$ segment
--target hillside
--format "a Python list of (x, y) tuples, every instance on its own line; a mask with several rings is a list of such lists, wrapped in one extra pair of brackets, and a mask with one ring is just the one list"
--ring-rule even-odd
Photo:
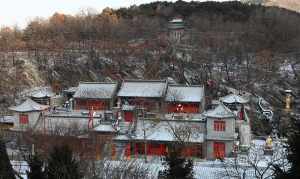
[(298, 0), (242, 0), (242, 2), (257, 4), (261, 4), (267, 6), (271, 6), (283, 8), (290, 10), (295, 11), (300, 13), (300, 1)]
[[(0, 66), (0, 79), (1, 105), (5, 107), (13, 103), (14, 95), (23, 90), (34, 86), (59, 84), (60, 88), (64, 88), (77, 85), (79, 81), (102, 81), (121, 80), (127, 78), (133, 78), (156, 79), (169, 78), (179, 83), (194, 84), (205, 84), (209, 80), (214, 80), (218, 84), (222, 84), (264, 95), (274, 105), (283, 106), (283, 90), (289, 88), (297, 90), (300, 74), (298, 70), (300, 42), (300, 14), (279, 8), (245, 4), (237, 2), (189, 2), (178, 1), (174, 3), (166, 2), (158, 2), (114, 10), (108, 8), (98, 15), (87, 12), (74, 16), (56, 13), (48, 19), (36, 19), (30, 22), (24, 30), (13, 28), (2, 28), (0, 32)], [(176, 45), (168, 40), (168, 21), (172, 18), (179, 16), (184, 19), (186, 28), (185, 37), (180, 44)]]
[(275, 6), (285, 8), (287, 9), (296, 11), (300, 13), (300, 1), (298, 0), (265, 0), (264, 5), (269, 6)]

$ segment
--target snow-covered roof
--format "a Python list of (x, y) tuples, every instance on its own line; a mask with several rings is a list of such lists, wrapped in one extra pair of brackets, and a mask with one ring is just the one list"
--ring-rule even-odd
[(248, 100), (239, 95), (235, 94), (230, 94), (224, 97), (220, 98), (221, 101), (225, 103), (239, 103), (243, 104), (248, 103)]
[(117, 87), (117, 83), (110, 83), (92, 82), (83, 82), (85, 83), (80, 83), (77, 90), (74, 95), (74, 98), (96, 99), (108, 99), (112, 98), (115, 94)]
[(34, 98), (38, 98), (53, 97), (55, 94), (53, 92), (44, 90), (43, 91), (39, 91), (35, 93), (34, 93), (30, 96)]
[(149, 80), (145, 81), (139, 80), (127, 80), (122, 83), (118, 96), (123, 97), (162, 97), (164, 96), (166, 91), (167, 83), (165, 80)]
[(224, 104), (220, 103), (217, 107), (211, 110), (205, 111), (203, 115), (207, 117), (216, 118), (232, 118), (237, 116), (231, 111), (231, 110), (227, 108)]
[(181, 120), (198, 121), (205, 121), (206, 119), (206, 117), (201, 113), (166, 113), (164, 116), (165, 119), (168, 120), (180, 119)]
[(203, 86), (191, 86), (173, 85), (169, 85), (168, 87), (167, 94), (165, 100), (169, 102), (201, 102), (204, 96), (204, 90)]
[(55, 96), (55, 93), (53, 93), (52, 88), (47, 86), (43, 86), (45, 87), (37, 87), (27, 90), (25, 90), (19, 94), (22, 96), (38, 98), (50, 97)]
[(64, 92), (69, 93), (75, 93), (77, 91), (78, 87), (69, 87), (69, 88), (64, 90)]
[[(41, 120), (37, 121), (37, 123), (34, 129), (36, 131), (41, 131), (49, 133), (55, 133), (62, 136), (65, 135), (74, 135), (79, 136), (77, 134), (81, 135), (88, 131), (88, 120), (89, 122), (88, 116), (80, 116), (82, 117), (76, 116), (63, 116), (45, 115), (45, 120)], [(94, 117), (94, 124), (98, 124), (101, 119)]]
[[(180, 131), (187, 130), (191, 130), (191, 135), (189, 139), (183, 139), (187, 141), (185, 142), (203, 143), (204, 139), (204, 135), (202, 130), (201, 132), (200, 122), (182, 121), (162, 121), (156, 122), (149, 120), (138, 120), (137, 123), (136, 130), (133, 135), (129, 136), (134, 140), (144, 140), (146, 136), (146, 140), (153, 141), (162, 141), (166, 142), (179, 141), (179, 139), (175, 137), (174, 133), (172, 129), (177, 130), (177, 132), (180, 128)], [(146, 134), (144, 137), (144, 130), (146, 130), (145, 134)], [(120, 138), (115, 138), (116, 141)]]
[(183, 19), (181, 18), (175, 18), (171, 20), (170, 23), (182, 23), (183, 21)]
[[(87, 110), (73, 110), (69, 111), (65, 108), (56, 108), (56, 110), (45, 113), (45, 116), (49, 117), (53, 117), (72, 118), (82, 118), (86, 119), (89, 118), (89, 111)], [(103, 117), (105, 112), (109, 112), (107, 111), (96, 111), (93, 118), (101, 118)]]
[(135, 106), (129, 105), (122, 105), (122, 110), (125, 111), (133, 111), (135, 108)]
[(21, 104), (17, 106), (10, 107), (9, 109), (13, 111), (20, 112), (27, 112), (38, 111), (42, 111), (47, 109), (50, 107), (47, 105), (43, 105), (39, 104), (32, 100), (28, 98), (29, 99), (25, 99), (27, 100)]
[(116, 131), (112, 126), (112, 124), (99, 124), (98, 126), (93, 129), (93, 131), (98, 132), (116, 132)]
[(15, 120), (14, 116), (2, 116), (4, 117), (0, 117), (0, 123), (14, 123), (14, 119)]

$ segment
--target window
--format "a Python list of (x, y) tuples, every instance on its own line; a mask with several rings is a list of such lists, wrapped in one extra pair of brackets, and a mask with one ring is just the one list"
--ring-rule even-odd
[(134, 116), (133, 111), (125, 111), (124, 114), (124, 118), (126, 122), (133, 122)]
[(225, 122), (226, 121), (214, 121), (214, 131), (225, 131), (225, 126), (226, 128)]
[(23, 125), (26, 124), (30, 123), (29, 122), (28, 115), (26, 114), (20, 114), (19, 117), (19, 123)]

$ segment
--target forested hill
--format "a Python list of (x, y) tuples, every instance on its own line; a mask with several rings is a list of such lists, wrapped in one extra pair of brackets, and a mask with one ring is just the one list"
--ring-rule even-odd
[[(160, 79), (169, 77), (180, 83), (195, 84), (203, 84), (209, 79), (235, 87), (247, 89), (256, 87), (269, 95), (274, 94), (270, 98), (278, 104), (282, 102), (277, 92), (282, 89), (297, 87), (300, 75), (296, 68), (299, 61), (300, 37), (300, 14), (276, 7), (267, 7), (236, 2), (190, 2), (178, 1), (174, 3), (168, 2), (157, 2), (113, 10), (109, 8), (104, 9), (102, 13), (97, 14), (92, 11), (83, 11), (74, 16), (56, 13), (47, 19), (37, 18), (30, 22), (25, 29), (5, 27), (0, 30), (0, 104), (10, 104), (15, 94), (25, 88), (40, 85), (52, 85), (57, 82), (61, 88), (77, 85), (79, 81), (97, 81), (120, 80), (126, 78)], [(188, 54), (189, 58), (174, 55), (174, 45), (167, 40), (167, 24), (170, 19), (178, 16), (184, 19), (187, 37), (181, 45), (188, 47), (190, 51), (182, 54)], [(292, 64), (292, 82), (281, 78), (281, 64)], [(277, 87), (268, 86), (269, 89), (262, 88), (269, 83)], [(277, 90), (273, 94), (267, 90)], [(213, 71), (219, 68), (223, 71), (217, 71)]]
[(7, 28), (2, 28), (0, 32), (0, 48), (3, 52), (4, 50), (25, 49), (52, 49), (75, 48), (74, 43), (85, 42), (89, 40), (100, 41), (105, 40), (123, 42), (137, 38), (153, 38), (158, 36), (160, 32), (166, 29), (167, 21), (176, 16), (180, 16), (184, 18), (188, 27), (193, 29), (197, 32), (230, 32), (243, 35), (237, 35), (237, 38), (244, 38), (243, 45), (252, 50), (270, 49), (284, 52), (288, 51), (292, 48), (298, 47), (300, 36), (299, 30), (300, 26), (300, 14), (275, 7), (268, 7), (244, 4), (236, 1), (232, 2), (191, 2), (177, 1), (176, 3), (168, 2), (158, 2), (114, 10), (107, 8), (100, 14), (96, 14), (89, 12), (81, 12), (75, 16), (56, 13), (48, 19), (36, 19), (30, 22), (26, 28), (22, 31), (17, 29)]

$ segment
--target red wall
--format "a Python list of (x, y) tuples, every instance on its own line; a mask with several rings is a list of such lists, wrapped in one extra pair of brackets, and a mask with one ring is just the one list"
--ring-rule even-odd
[[(138, 157), (138, 155), (144, 155), (145, 153), (145, 144), (142, 142), (138, 143), (134, 143), (136, 144), (131, 143), (127, 144), (125, 148), (125, 154), (126, 158), (130, 158), (130, 156), (135, 155), (133, 156)], [(146, 148), (147, 155), (151, 155), (162, 156), (167, 154), (168, 150), (168, 146), (166, 144), (156, 143), (152, 143), (154, 142), (150, 143), (147, 143), (147, 150)], [(184, 156), (189, 157), (193, 157), (202, 158), (202, 147), (201, 143), (196, 145), (187, 146), (182, 150), (181, 154)]]
[(75, 99), (75, 109), (78, 110), (82, 109), (85, 110), (92, 109), (93, 107), (93, 110), (105, 110), (109, 109), (109, 102), (104, 100), (99, 100), (83, 99)]
[[(168, 113), (199, 113), (199, 108), (200, 104), (198, 103), (169, 103), (167, 109), (168, 109)], [(180, 104), (182, 105), (182, 109), (181, 111), (177, 111), (178, 105)]]

